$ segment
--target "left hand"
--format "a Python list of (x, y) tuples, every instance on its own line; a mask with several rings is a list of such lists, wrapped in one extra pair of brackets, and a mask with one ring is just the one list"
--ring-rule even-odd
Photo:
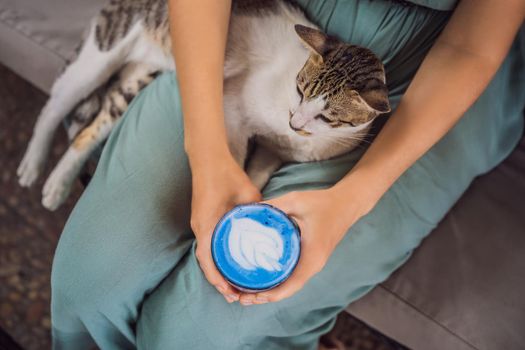
[(322, 270), (334, 249), (347, 231), (366, 211), (359, 207), (358, 201), (349, 200), (347, 194), (343, 195), (332, 187), (331, 189), (317, 190), (298, 192), (291, 192), (282, 196), (264, 202), (272, 205), (282, 210), (295, 219), (301, 230), (301, 257), (295, 270), (286, 282), (275, 288), (267, 291), (256, 293), (242, 293), (239, 302), (244, 305), (261, 304), (269, 302), (276, 302), (291, 296), (301, 289), (314, 275)]

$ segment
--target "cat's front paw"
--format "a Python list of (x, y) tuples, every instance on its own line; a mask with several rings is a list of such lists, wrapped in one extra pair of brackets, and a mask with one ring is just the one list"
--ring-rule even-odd
[(38, 149), (37, 148), (29, 146), (17, 170), (18, 181), (21, 187), (29, 187), (35, 182), (45, 166), (46, 151), (42, 149)]
[(42, 205), (49, 210), (52, 211), (56, 210), (67, 198), (71, 190), (72, 182), (66, 174), (62, 174), (61, 172), (53, 171), (47, 180), (43, 188), (42, 197)]

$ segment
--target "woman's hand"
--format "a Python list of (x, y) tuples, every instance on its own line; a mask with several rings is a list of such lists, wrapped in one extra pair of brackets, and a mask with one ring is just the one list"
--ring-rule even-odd
[(223, 215), (236, 205), (260, 201), (262, 197), (259, 191), (251, 182), (246, 174), (231, 157), (222, 156), (217, 162), (209, 163), (203, 168), (192, 169), (192, 192), (191, 225), (197, 241), (196, 256), (207, 280), (231, 303), (239, 299), (240, 292), (227, 283), (217, 269), (213, 261), (211, 251), (211, 240), (214, 227)]
[(239, 299), (242, 305), (261, 304), (268, 302), (276, 302), (291, 296), (301, 289), (315, 274), (321, 271), (335, 248), (350, 227), (372, 207), (359, 200), (358, 192), (355, 192), (355, 196), (333, 187), (329, 189), (298, 192), (292, 192), (265, 202), (279, 208), (295, 219), (301, 230), (301, 256), (296, 268), (288, 280), (281, 285), (271, 290), (253, 294), (243, 293)]

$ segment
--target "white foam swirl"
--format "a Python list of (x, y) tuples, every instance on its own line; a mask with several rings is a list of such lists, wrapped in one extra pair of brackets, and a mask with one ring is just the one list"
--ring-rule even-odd
[(282, 267), (279, 261), (283, 254), (283, 240), (278, 231), (249, 218), (242, 218), (238, 219), (233, 219), (228, 242), (230, 253), (235, 262), (243, 268), (247, 270), (254, 270), (257, 268), (262, 268), (268, 271), (281, 271)]

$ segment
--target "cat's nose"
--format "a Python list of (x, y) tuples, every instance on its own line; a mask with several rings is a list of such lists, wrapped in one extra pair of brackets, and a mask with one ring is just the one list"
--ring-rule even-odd
[(293, 117), (289, 120), (289, 124), (290, 128), (296, 132), (298, 134), (302, 136), (307, 136), (311, 135), (311, 132), (304, 129), (302, 129), (306, 126), (307, 122), (301, 122), (301, 118), (297, 116), (294, 117)]
[(289, 126), (294, 130), (298, 130), (304, 128), (307, 123), (308, 123), (309, 120), (310, 119), (300, 112), (297, 112), (290, 115)]
[(300, 117), (299, 117), (296, 115), (294, 115), (289, 121), (289, 125), (293, 130), (297, 131), (302, 129), (306, 123), (302, 122)]
[(294, 131), (298, 131), (302, 129), (301, 128), (297, 128), (293, 125), (292, 120), (293, 119), (290, 119), (289, 124), (290, 128), (294, 130)]

